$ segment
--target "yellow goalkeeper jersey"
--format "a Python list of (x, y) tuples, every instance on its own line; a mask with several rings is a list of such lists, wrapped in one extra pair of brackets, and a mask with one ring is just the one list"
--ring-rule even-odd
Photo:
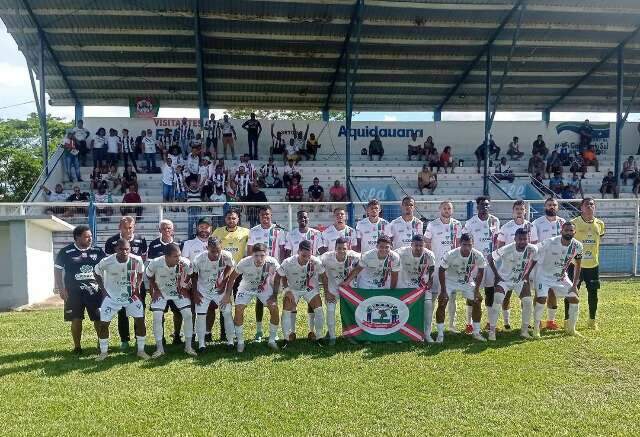
[(249, 234), (249, 230), (246, 228), (238, 226), (233, 232), (228, 232), (225, 226), (220, 226), (213, 233), (213, 235), (221, 240), (221, 244), (223, 249), (231, 253), (236, 264), (246, 256), (246, 251)]
[(581, 267), (586, 268), (593, 268), (599, 266), (599, 252), (601, 239), (605, 233), (605, 225), (603, 221), (594, 217), (592, 221), (588, 222), (583, 219), (581, 215), (571, 220), (576, 225), (575, 238), (583, 244), (583, 255), (581, 263)]

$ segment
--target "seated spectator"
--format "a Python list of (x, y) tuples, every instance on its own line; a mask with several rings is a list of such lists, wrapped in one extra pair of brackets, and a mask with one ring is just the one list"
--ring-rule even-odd
[[(309, 202), (316, 202), (320, 203), (324, 202), (324, 190), (320, 183), (318, 178), (317, 177), (313, 179), (312, 185), (308, 187)], [(320, 206), (319, 211), (321, 212), (324, 210), (322, 206)], [(313, 207), (311, 211), (315, 211), (315, 207)]]
[(584, 180), (587, 169), (587, 168), (582, 157), (580, 155), (576, 154), (573, 158), (571, 162), (569, 170), (575, 175), (579, 172), (583, 173), (582, 174), (581, 178), (582, 177)]
[(447, 172), (448, 174), (448, 168), (452, 169), (450, 170), (453, 175), (455, 167), (453, 163), (454, 159), (452, 155), (451, 147), (450, 146), (446, 146), (440, 156), (440, 164), (444, 169), (446, 174)]
[(314, 133), (310, 133), (308, 139), (306, 143), (306, 155), (308, 160), (311, 156), (315, 162), (316, 158), (316, 157), (318, 150), (321, 146), (318, 142), (316, 138)]
[(274, 163), (273, 157), (269, 157), (268, 162), (261, 167), (260, 170), (258, 180), (260, 186), (267, 188), (278, 188), (282, 187), (282, 181), (279, 175), (279, 171), (277, 167)]
[(111, 186), (111, 190), (115, 190), (117, 187), (121, 185), (121, 178), (119, 174), (115, 165), (111, 165), (109, 171), (107, 175), (106, 180)]
[(384, 154), (384, 149), (380, 137), (376, 134), (374, 138), (370, 141), (368, 153), (370, 161), (373, 160), (373, 156), (377, 154), (378, 158), (380, 162)]
[(434, 144), (432, 136), (428, 136), (423, 146), (423, 153), (425, 157), (425, 159), (431, 154), (434, 149), (435, 151), (435, 144)]
[(133, 171), (128, 167), (123, 173), (121, 185), (121, 195), (127, 192), (129, 186), (134, 185), (138, 190), (137, 173)]
[[(209, 208), (212, 215), (212, 221), (214, 226), (217, 227), (224, 225), (224, 206), (216, 206)], [(216, 186), (214, 193), (209, 196), (208, 201), (212, 202), (223, 203), (227, 203), (227, 198), (225, 194), (222, 186)]]
[[(73, 186), (73, 193), (67, 197), (66, 202), (70, 202), (74, 203), (77, 202), (90, 202), (90, 194), (87, 192), (82, 192), (79, 186)], [(71, 208), (65, 209), (65, 215), (73, 215), (74, 213), (78, 214), (82, 216), (86, 216), (87, 212), (87, 207), (79, 207), (77, 208)]]
[(563, 198), (571, 199), (576, 198), (583, 198), (584, 196), (581, 183), (581, 178), (575, 173), (565, 186), (563, 193)]
[(423, 154), (423, 150), (422, 145), (417, 139), (417, 134), (414, 132), (412, 132), (410, 141), (408, 143), (408, 160), (411, 161), (413, 156), (417, 156), (418, 160), (422, 160)]
[(295, 164), (295, 162), (292, 158), (283, 169), (283, 178), (284, 186), (288, 188), (288, 187), (292, 181), (293, 177), (298, 177), (299, 181), (301, 178), (300, 173), (298, 168)]
[(249, 174), (245, 172), (245, 166), (240, 166), (237, 173), (234, 178), (234, 183), (235, 181), (237, 187), (236, 190), (238, 195), (241, 199), (246, 197), (249, 192), (249, 187), (252, 182)]
[(534, 176), (538, 174), (544, 175), (545, 171), (545, 162), (542, 158), (540, 154), (534, 154), (530, 159), (528, 165), (528, 173)]
[(299, 162), (301, 158), (299, 152), (299, 150), (296, 144), (296, 142), (294, 138), (290, 138), (288, 146), (287, 144), (286, 149), (285, 159), (287, 162), (291, 160), (295, 162), (295, 163)]
[(167, 156), (161, 167), (162, 195), (163, 202), (172, 202), (174, 199), (175, 188), (174, 184), (175, 182), (174, 169), (171, 162), (171, 157)]
[(236, 202), (240, 201), (240, 199), (238, 195), (236, 190), (237, 186), (233, 180), (231, 180), (227, 182), (226, 186), (226, 190), (225, 192), (227, 197), (227, 201), (230, 202)]
[(425, 189), (431, 190), (429, 194), (433, 195), (435, 190), (437, 187), (437, 175), (431, 170), (426, 163), (418, 174), (418, 187), (421, 195), (424, 194), (423, 191)]
[(274, 129), (274, 125), (272, 122), (271, 129), (272, 145), (270, 149), (270, 155), (271, 157), (276, 154), (283, 154), (283, 159), (286, 163), (286, 142), (282, 136), (281, 132), (277, 132), (274, 136), (273, 127)]
[[(253, 182), (250, 186), (249, 192), (243, 201), (250, 202), (260, 202), (265, 205), (269, 203), (265, 193), (260, 188), (256, 182)], [(249, 222), (251, 227), (256, 226), (259, 222), (259, 211), (260, 206), (247, 206), (247, 218)]]
[(331, 202), (344, 202), (348, 201), (347, 191), (344, 186), (342, 186), (339, 180), (336, 180), (333, 186), (329, 189), (330, 199)]
[[(137, 187), (129, 186), (128, 191), (123, 197), (122, 203), (135, 203), (139, 204), (142, 203), (142, 199), (137, 191)], [(140, 205), (136, 207), (121, 207), (120, 210), (122, 216), (131, 215), (135, 214), (137, 223), (142, 220), (142, 213), (143, 209)]]
[(533, 142), (532, 151), (532, 155), (538, 153), (543, 159), (547, 159), (548, 152), (549, 152), (548, 148), (547, 148), (542, 135), (538, 135), (536, 140)]
[[(113, 203), (112, 197), (110, 192), (107, 192), (108, 187), (108, 183), (106, 181), (102, 181), (96, 193), (94, 193), (94, 202), (99, 203)], [(96, 216), (103, 216), (100, 221), (108, 221), (108, 217), (113, 215), (113, 207), (96, 207)]]
[(521, 152), (519, 148), (519, 138), (514, 136), (512, 142), (509, 143), (509, 148), (506, 154), (512, 159), (514, 160), (518, 160), (522, 157), (524, 156), (524, 152)]
[(174, 169), (179, 165), (181, 165), (184, 170), (184, 165), (185, 161), (182, 156), (182, 154), (180, 148), (176, 143), (169, 148), (168, 155), (171, 159), (172, 165)]
[(502, 157), (500, 161), (495, 168), (494, 176), (496, 180), (501, 181), (505, 180), (509, 182), (509, 183), (513, 183), (514, 179), (515, 179), (513, 171), (509, 165), (506, 158)]
[(493, 154), (495, 160), (498, 160), (501, 149), (501, 148), (497, 146), (496, 142), (494, 141), (493, 136), (491, 133), (489, 136), (489, 154), (490, 158)]
[(300, 185), (300, 180), (298, 176), (293, 176), (292, 180), (287, 189), (286, 197), (289, 202), (303, 202), (304, 190), (301, 184)]
[(183, 165), (178, 165), (174, 171), (173, 180), (174, 194), (174, 198), (176, 202), (185, 202), (187, 198), (187, 194), (188, 188), (190, 181), (186, 176), (183, 169)]
[(551, 177), (551, 175), (557, 172), (562, 172), (562, 163), (560, 159), (560, 156), (555, 149), (549, 156), (547, 160), (546, 168), (545, 169), (547, 174)]
[(560, 146), (559, 155), (560, 159), (562, 163), (562, 166), (569, 166), (571, 163), (573, 158), (570, 152), (569, 145), (565, 142)]
[(621, 175), (622, 180), (623, 178), (623, 183), (626, 187), (628, 179), (634, 179), (638, 173), (638, 169), (637, 165), (633, 156), (629, 156), (629, 157), (623, 164), (623, 169)]
[[(70, 195), (64, 191), (63, 185), (59, 183), (55, 187), (53, 192), (46, 187), (47, 186), (42, 185), (42, 189), (45, 195), (45, 200), (48, 202), (65, 202)], [(45, 210), (45, 214), (60, 215), (64, 214), (66, 208), (60, 207), (47, 207)]]
[(99, 186), (102, 181), (102, 176), (101, 169), (96, 167), (94, 167), (90, 175), (90, 188), (93, 190), (97, 190)]
[(602, 181), (602, 184), (599, 190), (602, 195), (603, 200), (606, 194), (612, 194), (613, 198), (618, 198), (618, 187), (616, 179), (612, 171), (609, 171)]
[(550, 178), (549, 185), (549, 189), (554, 193), (558, 195), (561, 195), (565, 187), (564, 181), (560, 172), (555, 172), (552, 178)]
[(215, 167), (214, 173), (212, 176), (212, 181), (214, 188), (222, 187), (223, 191), (225, 190), (227, 183), (227, 177), (223, 165), (218, 163)]
[(255, 181), (257, 178), (257, 173), (255, 165), (251, 163), (249, 154), (244, 154), (240, 156), (240, 160), (237, 168), (235, 173), (237, 174), (240, 167), (243, 166), (246, 174), (248, 175), (251, 182)]
[(596, 154), (595, 147), (591, 145), (587, 147), (587, 149), (583, 151), (582, 156), (584, 163), (585, 167), (592, 166), (594, 166), (596, 172), (599, 172), (599, 163), (596, 157)]
[(427, 155), (426, 154), (426, 158), (429, 163), (430, 171), (432, 171), (432, 173), (435, 166), (437, 172), (441, 171), (440, 170), (440, 155), (436, 148), (434, 147), (431, 152)]
[(633, 183), (632, 191), (636, 198), (638, 197), (638, 193), (640, 189), (640, 172), (637, 172), (634, 178)]
[(192, 145), (191, 148), (191, 152), (187, 156), (185, 164), (184, 170), (187, 176), (198, 176), (199, 172), (200, 162), (200, 150), (198, 146)]

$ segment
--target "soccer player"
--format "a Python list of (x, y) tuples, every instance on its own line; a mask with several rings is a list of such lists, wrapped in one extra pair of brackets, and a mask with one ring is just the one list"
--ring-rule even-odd
[[(130, 253), (141, 257), (145, 262), (148, 249), (146, 239), (142, 236), (135, 233), (135, 228), (136, 222), (134, 217), (130, 216), (124, 216), (120, 219), (119, 226), (119, 233), (106, 240), (105, 245), (104, 252), (108, 255), (114, 254), (117, 241), (121, 239), (126, 239), (130, 244)], [(124, 308), (118, 312), (118, 330), (121, 342), (120, 350), (125, 350), (129, 348), (130, 334), (129, 321)], [(146, 289), (143, 284), (140, 289), (140, 300), (145, 306)]]
[(386, 235), (382, 234), (378, 237), (376, 248), (361, 254), (361, 257), (356, 266), (347, 276), (340, 285), (343, 286), (349, 286), (354, 279), (358, 278), (358, 287), (366, 289), (393, 289), (397, 288), (399, 272), (401, 269), (400, 259), (397, 253), (391, 250), (391, 238)]
[(328, 326), (328, 340), (330, 345), (335, 345), (336, 339), (336, 317), (335, 313), (339, 295), (338, 287), (355, 267), (360, 259), (360, 254), (354, 251), (349, 249), (349, 240), (343, 237), (339, 237), (334, 241), (335, 250), (323, 253), (320, 258), (325, 270), (320, 278), (325, 293), (327, 328)]
[[(575, 226), (575, 238), (582, 243), (584, 251), (580, 265), (580, 269), (573, 265), (569, 267), (569, 273), (572, 277), (578, 274), (579, 280), (577, 283), (579, 288), (584, 281), (587, 291), (589, 315), (588, 327), (595, 330), (598, 330), (596, 319), (598, 300), (598, 289), (600, 288), (599, 273), (599, 251), (601, 239), (605, 234), (605, 226), (604, 222), (594, 216), (596, 207), (594, 198), (584, 198), (581, 203), (581, 214), (572, 220)], [(565, 320), (569, 318), (570, 305), (565, 301)]]
[[(559, 207), (557, 200), (551, 197), (544, 202), (544, 209), (545, 215), (538, 218), (532, 222), (533, 230), (531, 235), (535, 235), (535, 239), (539, 244), (547, 239), (555, 237), (561, 234), (562, 225), (565, 223), (565, 219), (557, 215)], [(555, 295), (549, 295), (547, 301), (547, 320), (545, 325), (547, 330), (557, 330), (558, 326), (555, 320), (557, 309), (557, 303)], [(532, 271), (532, 276), (535, 277), (537, 268)]]
[[(272, 209), (269, 205), (260, 207), (258, 214), (260, 224), (250, 229), (247, 247), (247, 254), (252, 256), (253, 247), (259, 243), (266, 245), (266, 255), (275, 258), (279, 263), (284, 255), (285, 235), (284, 229), (272, 222)], [(256, 329), (255, 341), (259, 342), (262, 341), (263, 334), (262, 321), (264, 308), (262, 299), (257, 299), (255, 308), (257, 331)]]
[(460, 241), (460, 246), (447, 252), (443, 257), (439, 266), (438, 272), (440, 287), (436, 317), (438, 334), (435, 343), (444, 343), (444, 320), (447, 303), (453, 293), (460, 292), (467, 301), (467, 305), (472, 306), (472, 323), (473, 329), (472, 338), (479, 341), (487, 341), (480, 333), (481, 309), (482, 297), (479, 291), (483, 278), (486, 262), (481, 252), (473, 247), (473, 237), (469, 234), (462, 234)]
[(432, 288), (435, 259), (433, 252), (425, 247), (425, 240), (424, 236), (420, 234), (412, 235), (411, 246), (405, 246), (395, 250), (400, 259), (401, 267), (398, 285), (399, 288), (414, 288), (425, 287), (424, 313), (425, 321), (424, 328), (426, 343), (432, 343), (433, 339), (431, 336), (433, 313), (433, 301)]
[(316, 340), (322, 338), (324, 325), (324, 316), (322, 308), (322, 303), (319, 292), (319, 277), (325, 270), (320, 259), (312, 255), (312, 243), (308, 240), (302, 240), (298, 246), (297, 254), (285, 259), (277, 270), (277, 274), (279, 278), (278, 284), (282, 284), (284, 288), (284, 294), (282, 320), (282, 326), (284, 337), (284, 347), (292, 340), (290, 336), (292, 329), (292, 316), (290, 312), (294, 311), (300, 298), (304, 299), (314, 312), (314, 321), (315, 335), (309, 339)]
[[(500, 228), (500, 221), (496, 216), (489, 214), (490, 208), (490, 198), (485, 196), (481, 196), (476, 199), (476, 204), (477, 214), (467, 221), (464, 226), (462, 232), (471, 234), (474, 242), (474, 247), (480, 251), (486, 260), (496, 247), (497, 234)], [(494, 277), (492, 269), (485, 269), (481, 286), (484, 287), (485, 297), (485, 306), (488, 310), (493, 307), (494, 287)], [(471, 313), (471, 307), (467, 306), (466, 333), (472, 334)]]
[(235, 301), (235, 315), (234, 322), (238, 353), (244, 352), (245, 347), (243, 327), (244, 323), (244, 311), (247, 305), (256, 297), (267, 307), (270, 313), (270, 321), (268, 346), (274, 350), (278, 350), (276, 338), (279, 321), (279, 315), (277, 303), (277, 292), (279, 285), (279, 276), (276, 275), (276, 271), (280, 266), (279, 262), (274, 257), (267, 254), (267, 246), (261, 243), (253, 244), (251, 255), (243, 259), (238, 263), (228, 279), (225, 300), (230, 298), (234, 282), (238, 276), (242, 275)]
[(413, 236), (418, 235), (423, 236), (423, 225), (422, 221), (414, 216), (415, 208), (415, 198), (408, 196), (403, 198), (401, 205), (402, 215), (394, 220), (390, 224), (390, 232), (392, 239), (394, 249), (410, 246), (412, 243)]
[(189, 293), (191, 288), (189, 281), (192, 270), (191, 262), (186, 258), (181, 256), (181, 252), (179, 246), (173, 242), (165, 246), (164, 256), (151, 260), (146, 269), (146, 274), (149, 279), (150, 289), (152, 296), (152, 301), (150, 308), (153, 313), (153, 331), (156, 343), (156, 350), (151, 357), (158, 358), (165, 354), (162, 341), (163, 335), (162, 319), (164, 310), (169, 302), (172, 300), (182, 314), (183, 324), (182, 328), (185, 338), (185, 354), (196, 357), (196, 352), (192, 349), (193, 321)]
[[(580, 336), (576, 329), (579, 308), (578, 289), (583, 251), (583, 244), (574, 238), (576, 227), (573, 222), (566, 222), (562, 227), (560, 236), (547, 239), (539, 245), (538, 252), (534, 258), (540, 266), (536, 276), (536, 300), (534, 312), (534, 338), (540, 338), (540, 324), (547, 297), (550, 292), (554, 293), (558, 297), (565, 298), (568, 302), (568, 318), (565, 322), (565, 329), (568, 334)], [(567, 271), (572, 261), (574, 265), (574, 278), (570, 280)]]
[(102, 249), (92, 246), (92, 234), (90, 228), (84, 224), (74, 227), (73, 234), (74, 242), (60, 249), (55, 260), (54, 267), (55, 293), (60, 295), (64, 302), (64, 320), (71, 323), (71, 333), (74, 346), (73, 353), (82, 354), (81, 342), (82, 328), (85, 310), (94, 325), (97, 335), (100, 331), (100, 314), (99, 310), (102, 299), (94, 273), (94, 268), (105, 255)]
[[(462, 226), (460, 222), (453, 217), (453, 205), (451, 201), (442, 201), (439, 206), (440, 217), (439, 217), (428, 223), (425, 233), (427, 248), (433, 252), (436, 260), (436, 269), (439, 267), (442, 259), (449, 251), (459, 246), (460, 238), (462, 231)], [(449, 315), (449, 331), (453, 333), (459, 332), (455, 326), (456, 310), (455, 294), (456, 290), (451, 290), (448, 309)], [(440, 288), (439, 275), (435, 275), (432, 291), (434, 294), (439, 295)]]
[(207, 251), (198, 254), (192, 264), (192, 293), (196, 314), (196, 333), (198, 338), (199, 352), (204, 352), (205, 348), (207, 310), (212, 301), (220, 310), (227, 337), (227, 344), (233, 346), (233, 336), (234, 330), (231, 311), (231, 306), (229, 302), (222, 303), (226, 289), (226, 282), (234, 266), (232, 254), (222, 249), (220, 240), (216, 237), (209, 237)]
[(380, 202), (376, 199), (371, 199), (366, 206), (367, 217), (359, 221), (356, 226), (356, 232), (358, 244), (358, 251), (363, 254), (368, 251), (376, 249), (378, 239), (382, 235), (390, 236), (389, 224), (384, 218), (380, 217), (381, 209)]
[(103, 259), (94, 267), (95, 277), (100, 290), (104, 296), (100, 309), (99, 353), (95, 361), (102, 361), (107, 357), (109, 340), (109, 325), (113, 317), (123, 308), (126, 312), (126, 316), (134, 318), (134, 330), (136, 335), (137, 351), (137, 356), (143, 359), (150, 358), (144, 350), (146, 338), (146, 329), (144, 317), (144, 307), (140, 299), (139, 292), (142, 280), (142, 275), (144, 271), (144, 263), (141, 257), (131, 254), (129, 241), (121, 238), (116, 244), (116, 253)]
[[(533, 307), (529, 277), (531, 270), (535, 265), (534, 257), (537, 251), (537, 246), (528, 243), (528, 232), (523, 228), (518, 228), (515, 233), (515, 241), (499, 248), (489, 254), (488, 263), (493, 273), (495, 286), (495, 292), (493, 298), (493, 305), (488, 308), (489, 316), (489, 333), (488, 338), (491, 342), (496, 340), (496, 324), (506, 292), (513, 290), (517, 293), (522, 303), (522, 320), (520, 336), (524, 338), (530, 338), (528, 327)], [(496, 267), (497, 261), (500, 261), (500, 267)]]
[(334, 223), (327, 228), (322, 233), (322, 246), (317, 253), (324, 254), (325, 252), (334, 251), (336, 242), (340, 238), (344, 238), (347, 243), (347, 249), (356, 248), (358, 243), (357, 240), (356, 231), (346, 224), (346, 210), (342, 207), (336, 207), (333, 212), (334, 216)]

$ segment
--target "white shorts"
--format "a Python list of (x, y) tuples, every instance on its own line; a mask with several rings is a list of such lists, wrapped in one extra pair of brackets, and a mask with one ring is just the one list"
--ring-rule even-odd
[(223, 297), (224, 297), (224, 293), (213, 293), (213, 295), (203, 294), (203, 297), (201, 303), (195, 305), (195, 310), (197, 314), (206, 314), (209, 306), (212, 301), (219, 307)]
[(315, 296), (319, 295), (319, 294), (318, 290), (303, 291), (299, 291), (290, 289), (287, 289), (284, 294), (286, 295), (288, 291), (289, 292), (293, 295), (296, 306), (301, 298), (305, 300), (308, 304)]
[(548, 297), (549, 288), (554, 291), (556, 297), (561, 298), (570, 297), (575, 296), (575, 293), (569, 293), (572, 286), (572, 282), (566, 277), (559, 281), (543, 278), (539, 276), (536, 280), (536, 297)]
[(110, 322), (117, 313), (123, 308), (125, 308), (127, 317), (139, 318), (144, 317), (144, 306), (140, 300), (136, 299), (127, 304), (122, 304), (117, 302), (107, 295), (103, 300), (100, 309), (100, 321), (105, 322)]
[(465, 299), (472, 300), (475, 298), (474, 290), (476, 285), (472, 283), (470, 284), (461, 284), (454, 282), (446, 281), (446, 287), (448, 296), (451, 297), (451, 293), (458, 293), (463, 295)]
[(271, 290), (268, 290), (260, 292), (256, 290), (238, 290), (235, 300), (236, 305), (247, 305), (252, 302), (256, 296), (264, 305), (267, 305), (267, 301), (271, 298), (273, 294)]
[(152, 301), (150, 307), (152, 311), (164, 311), (169, 301), (173, 301), (176, 307), (180, 310), (191, 306), (191, 299), (182, 297), (172, 298), (167, 299), (163, 294), (157, 301)]
[(495, 276), (493, 271), (488, 265), (484, 270), (483, 278), (481, 286), (483, 288), (490, 288), (495, 286)]
[(513, 290), (519, 297), (522, 292), (522, 290), (524, 285), (524, 281), (510, 282), (512, 281), (501, 281), (497, 284), (504, 290), (505, 294), (510, 290)]

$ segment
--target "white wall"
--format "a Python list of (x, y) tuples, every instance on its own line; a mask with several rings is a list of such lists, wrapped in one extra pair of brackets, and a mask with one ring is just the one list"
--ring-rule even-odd
[[(11, 286), (13, 281), (12, 274), (12, 256), (5, 256), (3, 262), (0, 263), (0, 286)], [(8, 223), (0, 224), (0, 253), (5, 254), (9, 254), (11, 249), (10, 230)]]
[(31, 222), (27, 222), (26, 231), (26, 256), (28, 261), (27, 265), (28, 297), (29, 303), (38, 302), (44, 300), (53, 295), (54, 281), (54, 275), (53, 271), (54, 267), (52, 232)]

